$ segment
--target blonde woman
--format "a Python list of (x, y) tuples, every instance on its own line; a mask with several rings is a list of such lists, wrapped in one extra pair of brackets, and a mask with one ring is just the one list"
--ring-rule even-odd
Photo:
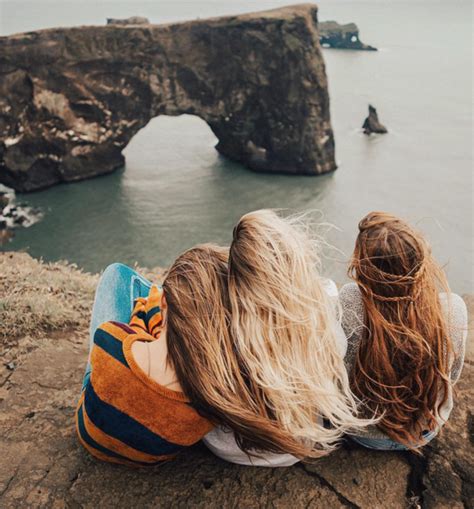
[(453, 407), (453, 386), (459, 378), (463, 364), (467, 331), (467, 309), (461, 297), (450, 292), (444, 273), (434, 259), (424, 237), (403, 220), (386, 212), (371, 212), (359, 222), (359, 232), (349, 271), (355, 282), (344, 286), (341, 290), (340, 296), (343, 312), (343, 325), (349, 340), (347, 362), (353, 391), (362, 399), (369, 414), (376, 412), (381, 418), (377, 426), (351, 437), (360, 444), (373, 449), (394, 450), (417, 449), (433, 439), (447, 420)]
[(357, 402), (351, 391), (343, 359), (346, 352), (346, 339), (338, 321), (338, 311), (319, 272), (318, 251), (303, 222), (281, 218), (274, 211), (264, 210), (244, 215), (234, 229), (229, 258), (229, 291), (233, 339), (244, 383), (241, 387), (241, 402), (249, 417), (253, 415), (266, 426), (249, 433), (230, 418), (226, 422), (235, 433), (226, 428), (219, 427), (204, 438), (205, 444), (218, 456), (235, 463), (268, 466), (288, 466), (303, 458), (317, 458), (333, 450), (344, 433), (359, 430), (372, 421), (359, 419)]

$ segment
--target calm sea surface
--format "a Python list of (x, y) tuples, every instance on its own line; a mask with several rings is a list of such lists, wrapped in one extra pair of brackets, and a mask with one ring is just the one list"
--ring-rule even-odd
[[(324, 265), (327, 274), (343, 282), (346, 262), (353, 246), (358, 220), (371, 209), (382, 209), (397, 213), (417, 224), (427, 235), (440, 262), (446, 265), (452, 287), (459, 292), (473, 292), (473, 175), (472, 142), (472, 12), (471, 1), (321, 0), (319, 18), (358, 23), (363, 41), (381, 48), (378, 53), (324, 50), (330, 88), (332, 119), (335, 132), (339, 169), (334, 174), (317, 178), (255, 174), (219, 156), (213, 147), (216, 141), (206, 123), (194, 116), (155, 118), (137, 134), (126, 149), (127, 167), (112, 175), (22, 196), (20, 200), (43, 210), (45, 219), (27, 229), (19, 230), (7, 249), (22, 249), (47, 260), (67, 259), (93, 272), (114, 261), (152, 266), (168, 264), (184, 249), (202, 241), (229, 242), (233, 225), (244, 212), (263, 207), (279, 207), (298, 211), (319, 210), (324, 220), (340, 228), (329, 233), (329, 240), (342, 251), (330, 253)], [(286, 1), (195, 1), (151, 2), (29, 1), (0, 1), (0, 31), (2, 35), (47, 27), (105, 23), (105, 17), (146, 16), (156, 23), (264, 9), (297, 2)], [(382, 137), (364, 137), (359, 131), (370, 101), (391, 133)]]

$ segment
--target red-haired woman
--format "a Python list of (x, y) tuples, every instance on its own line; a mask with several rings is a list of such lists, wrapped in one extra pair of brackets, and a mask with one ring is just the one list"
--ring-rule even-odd
[(467, 331), (467, 309), (461, 297), (450, 292), (443, 272), (435, 261), (423, 236), (398, 217), (382, 212), (371, 212), (359, 222), (359, 232), (349, 271), (355, 282), (344, 286), (340, 293), (344, 330), (349, 341), (346, 360), (353, 392), (363, 401), (368, 415), (382, 416), (379, 424), (351, 438), (369, 448), (388, 450), (416, 449), (433, 439), (449, 417), (453, 404), (453, 386), (459, 378), (463, 364)]

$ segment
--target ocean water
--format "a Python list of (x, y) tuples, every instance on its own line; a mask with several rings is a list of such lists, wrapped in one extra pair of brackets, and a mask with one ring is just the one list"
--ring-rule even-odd
[[(379, 48), (379, 52), (324, 51), (330, 90), (332, 121), (336, 139), (336, 151), (339, 170), (322, 178), (256, 174), (219, 156), (213, 147), (216, 141), (208, 126), (199, 118), (191, 116), (155, 118), (135, 136), (126, 149), (126, 167), (111, 175), (22, 196), (18, 199), (43, 210), (44, 218), (29, 228), (17, 230), (14, 240), (2, 249), (21, 249), (48, 260), (67, 259), (90, 271), (98, 271), (113, 261), (152, 266), (169, 264), (183, 250), (199, 242), (229, 243), (233, 225), (243, 213), (263, 207), (275, 207), (298, 211), (317, 210), (321, 220), (338, 227), (328, 232), (328, 240), (338, 249), (325, 251), (324, 271), (339, 282), (345, 281), (345, 267), (353, 246), (359, 219), (371, 210), (386, 210), (400, 215), (418, 226), (427, 236), (439, 261), (445, 265), (452, 288), (459, 293), (473, 292), (473, 164), (472, 141), (472, 6), (470, 1), (370, 0), (321, 0), (319, 19), (358, 23), (363, 41)], [(286, 1), (121, 1), (4, 1), (0, 1), (0, 31), (2, 35), (47, 27), (105, 23), (105, 17), (146, 16), (156, 23), (266, 9), (296, 2)], [(366, 138), (360, 130), (369, 103), (374, 104), (390, 134)]]

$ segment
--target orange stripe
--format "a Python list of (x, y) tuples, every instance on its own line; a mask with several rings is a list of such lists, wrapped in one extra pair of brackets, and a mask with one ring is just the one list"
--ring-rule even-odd
[(139, 451), (108, 435), (94, 425), (88, 416), (84, 405), (82, 409), (84, 418), (84, 424), (87, 432), (91, 437), (94, 440), (102, 446), (133, 461), (152, 463), (171, 458), (170, 455), (155, 456)]
[(141, 465), (116, 458), (108, 456), (100, 452), (93, 448), (83, 441), (82, 437), (79, 435), (78, 437), (81, 444), (91, 455), (97, 459), (111, 463), (114, 463), (124, 465), (137, 467), (141, 466)]
[(194, 444), (212, 429), (212, 425), (198, 414), (194, 409), (185, 403), (171, 399), (154, 391), (137, 377), (132, 371), (100, 348), (94, 348), (92, 356), (92, 371), (91, 380), (95, 391), (99, 398), (139, 422), (151, 431), (168, 441), (176, 444), (186, 446)]

